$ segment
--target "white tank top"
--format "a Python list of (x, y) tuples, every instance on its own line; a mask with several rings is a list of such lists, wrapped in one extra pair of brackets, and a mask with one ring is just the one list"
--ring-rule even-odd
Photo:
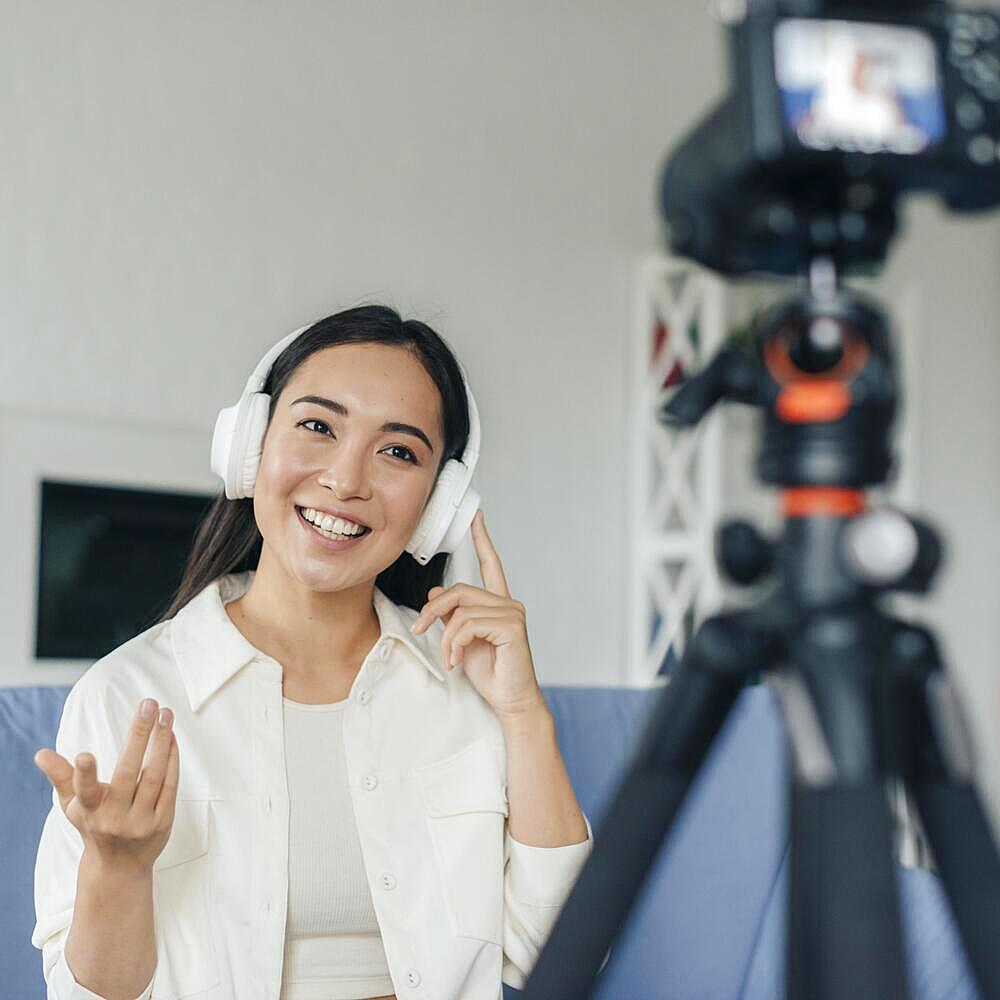
[(284, 728), (289, 807), (289, 885), (281, 1000), (353, 1000), (390, 995), (394, 992), (365, 872), (348, 783), (342, 737), (342, 712), (347, 700), (313, 706), (284, 699)]

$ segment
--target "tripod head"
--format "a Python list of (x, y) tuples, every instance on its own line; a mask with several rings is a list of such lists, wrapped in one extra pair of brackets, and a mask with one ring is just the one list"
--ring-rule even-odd
[(785, 487), (818, 486), (861, 487), (885, 482), (892, 468), (890, 434), (896, 410), (898, 393), (888, 323), (875, 302), (855, 293), (837, 288), (829, 261), (814, 264), (811, 291), (779, 303), (757, 321), (750, 345), (725, 347), (702, 372), (687, 380), (664, 408), (663, 419), (688, 425), (698, 422), (713, 404), (726, 399), (761, 407), (765, 414), (765, 438), (757, 470), (762, 481)]
[(661, 412), (665, 423), (695, 425), (718, 401), (729, 400), (759, 407), (764, 413), (764, 435), (757, 468), (760, 479), (781, 488), (788, 531), (780, 544), (768, 542), (750, 524), (734, 521), (722, 526), (717, 536), (717, 559), (729, 578), (742, 585), (752, 583), (779, 565), (788, 598), (798, 607), (870, 600), (875, 593), (886, 589), (926, 592), (940, 563), (941, 545), (928, 524), (889, 508), (869, 512), (862, 489), (887, 481), (893, 466), (890, 437), (899, 397), (888, 321), (875, 300), (838, 287), (833, 262), (822, 258), (812, 262), (809, 290), (776, 304), (756, 322), (749, 344), (725, 346), (703, 371), (684, 382)]

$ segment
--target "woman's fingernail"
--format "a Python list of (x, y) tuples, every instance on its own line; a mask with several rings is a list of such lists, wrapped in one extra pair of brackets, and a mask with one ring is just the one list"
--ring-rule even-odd
[(416, 632), (418, 628), (420, 623), (416, 620), (410, 627), (411, 634)]
[(147, 698), (142, 703), (140, 710), (141, 717), (146, 720), (149, 720), (153, 717), (155, 709), (155, 704), (153, 699)]

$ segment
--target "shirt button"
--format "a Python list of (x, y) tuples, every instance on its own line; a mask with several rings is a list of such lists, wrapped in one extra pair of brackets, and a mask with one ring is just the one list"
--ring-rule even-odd
[(272, 808), (272, 802), (270, 796), (267, 796), (264, 803), (264, 808), (266, 812), (270, 813)]
[(382, 887), (386, 890), (391, 890), (395, 888), (397, 884), (397, 881), (391, 873), (384, 873), (381, 877)]
[(406, 971), (406, 982), (408, 986), (413, 987), (419, 986), (421, 979), (419, 972), (415, 969), (411, 969)]
[(390, 641), (386, 641), (382, 646), (379, 651), (379, 655), (380, 659), (384, 661), (388, 659), (391, 651), (390, 646)]
[(378, 784), (377, 776), (373, 774), (370, 774), (364, 777), (364, 787), (368, 790), (374, 790)]
[(367, 705), (371, 701), (372, 695), (371, 691), (368, 689), (362, 689), (359, 694), (359, 700), (363, 705)]

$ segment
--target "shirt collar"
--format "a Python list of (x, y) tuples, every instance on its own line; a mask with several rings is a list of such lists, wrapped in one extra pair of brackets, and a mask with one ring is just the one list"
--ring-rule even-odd
[[(250, 643), (229, 618), (224, 605), (245, 593), (251, 584), (255, 570), (218, 577), (176, 613), (171, 626), (172, 648), (192, 710), (196, 711), (228, 680), (250, 662), (265, 655)], [(444, 674), (437, 662), (428, 630), (416, 637), (408, 629), (418, 614), (408, 607), (398, 606), (376, 586), (373, 592), (373, 603), (381, 628), (381, 636), (398, 640), (410, 658), (420, 664), (439, 681), (444, 681)]]

